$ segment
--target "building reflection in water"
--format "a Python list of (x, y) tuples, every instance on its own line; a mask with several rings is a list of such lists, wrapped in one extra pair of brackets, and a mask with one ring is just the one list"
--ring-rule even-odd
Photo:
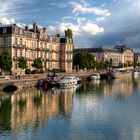
[(111, 81), (108, 86), (105, 86), (104, 91), (104, 95), (114, 95), (112, 96), (116, 95), (118, 97), (123, 97), (127, 98), (128, 97), (132, 94), (133, 90), (133, 79), (131, 78), (124, 78), (126, 79), (121, 78), (120, 79), (116, 79)]
[(62, 89), (52, 90), (45, 92), (38, 90), (35, 88), (24, 89), (16, 92), (15, 94), (7, 95), (4, 94), (0, 99), (0, 132), (5, 131), (11, 131), (15, 133), (27, 128), (32, 127), (32, 129), (35, 129), (44, 125), (48, 120), (48, 119), (56, 116), (60, 114), (60, 113), (66, 116), (66, 117), (70, 115), (72, 111), (73, 99), (73, 95), (77, 90), (77, 93), (85, 94), (85, 95), (89, 93), (99, 96), (103, 97), (104, 96), (110, 96), (115, 97), (120, 100), (125, 99), (125, 100), (129, 98), (135, 89), (140, 89), (140, 79), (135, 79), (127, 78), (125, 79), (118, 79), (110, 81), (101, 81), (97, 83), (95, 82), (90, 82), (84, 83), (81, 87), (76, 90), (76, 88), (68, 89)]
[(60, 111), (64, 113), (64, 115), (72, 113), (71, 112), (72, 106), (73, 94), (75, 90), (64, 89), (51, 90), (46, 92), (40, 91), (34, 88), (29, 88), (31, 89), (22, 90), (24, 91), (21, 90), (16, 93), (9, 96), (3, 99), (1, 99), (0, 114), (0, 122), (1, 130), (5, 129), (5, 131), (10, 130), (14, 132), (18, 132), (21, 130), (25, 129), (30, 126), (34, 128), (34, 129), (43, 125), (50, 118), (59, 114)]
[(132, 78), (119, 78), (114, 80), (108, 81), (103, 81), (97, 82), (91, 81), (90, 83), (86, 83), (81, 86), (78, 90), (78, 93), (86, 94), (86, 93), (90, 94), (89, 93), (95, 94), (102, 97), (103, 96), (113, 96), (118, 98), (119, 99), (126, 99), (131, 96), (132, 92), (133, 94), (134, 87), (135, 89), (140, 88), (140, 78), (137, 82), (137, 84), (134, 83), (134, 79)]

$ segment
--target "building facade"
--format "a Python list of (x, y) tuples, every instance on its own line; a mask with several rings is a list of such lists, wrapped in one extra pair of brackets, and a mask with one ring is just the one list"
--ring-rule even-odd
[(66, 72), (71, 72), (72, 70), (72, 59), (73, 43), (72, 39), (68, 38), (63, 38), (58, 34), (55, 36), (50, 36), (47, 31), (46, 28), (38, 28), (38, 27), (35, 22), (30, 30), (26, 25), (25, 28), (20, 27), (15, 24), (9, 25), (0, 25), (0, 52), (4, 50), (6, 50), (10, 52), (12, 59), (13, 63), (12, 72), (17, 72), (15, 73), (21, 72), (21, 70), (18, 66), (18, 61), (20, 57), (23, 57), (27, 59), (27, 64), (29, 69), (33, 70), (32, 64), (35, 58), (42, 58), (44, 71), (55, 69), (59, 69)]
[(135, 63), (139, 63), (140, 65), (140, 53), (138, 52), (139, 53), (134, 53), (134, 61)]
[(105, 49), (101, 47), (99, 48), (89, 48), (79, 49), (75, 49), (75, 52), (86, 51), (93, 55), (94, 59), (94, 60), (99, 62), (103, 61), (103, 62), (112, 60), (113, 67), (114, 66), (120, 65), (119, 64), (121, 61), (122, 55), (118, 50), (110, 49)]
[(118, 45), (114, 47), (114, 49), (120, 51), (118, 52), (122, 53), (122, 58), (121, 63), (128, 65), (128, 64), (132, 64), (134, 61), (134, 51), (126, 46), (127, 45), (122, 45), (120, 46)]

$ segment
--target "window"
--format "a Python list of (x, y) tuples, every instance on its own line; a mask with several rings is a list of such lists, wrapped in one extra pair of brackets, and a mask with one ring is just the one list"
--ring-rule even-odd
[(22, 45), (22, 39), (20, 39), (20, 45)]
[(47, 48), (47, 44), (45, 42), (44, 46), (45, 50)]
[(3, 28), (3, 33), (6, 34), (7, 30), (7, 28)]
[(22, 57), (22, 49), (20, 49), (20, 57)]
[(43, 48), (43, 43), (41, 41), (40, 46), (40, 48)]
[(15, 39), (15, 45), (19, 44), (18, 43), (18, 41), (16, 37)]
[(40, 57), (43, 58), (43, 52), (40, 52)]
[(14, 54), (16, 58), (17, 56), (17, 49), (15, 49), (15, 54)]

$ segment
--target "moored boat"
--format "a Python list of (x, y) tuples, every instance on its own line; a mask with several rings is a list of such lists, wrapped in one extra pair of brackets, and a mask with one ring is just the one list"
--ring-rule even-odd
[(96, 74), (91, 75), (91, 78), (90, 76), (91, 80), (99, 80), (100, 79), (100, 75), (98, 73)]
[(48, 76), (48, 77), (44, 79), (40, 79), (37, 84), (37, 87), (40, 88), (40, 87), (46, 90), (50, 88), (57, 87), (59, 87), (58, 79), (57, 81), (55, 76)]
[(135, 78), (140, 77), (140, 69), (135, 69), (133, 73), (133, 77)]
[(74, 76), (66, 76), (62, 77), (58, 83), (59, 83), (61, 88), (66, 88), (67, 87), (68, 88), (73, 87), (73, 86), (78, 84), (79, 78), (78, 78)]
[(115, 69), (111, 69), (109, 72), (110, 77), (114, 79), (115, 78), (119, 78), (128, 77), (132, 77), (132, 69), (130, 68), (113, 68)]

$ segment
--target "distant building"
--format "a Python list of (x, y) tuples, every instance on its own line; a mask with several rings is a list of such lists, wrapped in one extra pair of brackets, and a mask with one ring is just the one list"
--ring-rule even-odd
[(118, 50), (112, 49), (105, 49), (101, 47), (99, 48), (87, 48), (79, 49), (75, 49), (75, 53), (82, 51), (86, 51), (93, 55), (95, 60), (100, 62), (101, 61), (105, 61), (103, 62), (107, 61), (110, 61), (111, 59), (114, 66), (120, 65), (119, 64), (121, 61), (122, 55)]
[(62, 38), (58, 33), (56, 36), (52, 36), (48, 35), (46, 28), (40, 28), (34, 23), (32, 28), (30, 30), (27, 25), (25, 28), (20, 27), (15, 24), (7, 25), (0, 25), (0, 53), (2, 50), (6, 50), (10, 52), (12, 58), (13, 64), (12, 70), (10, 70), (14, 73), (18, 73), (22, 71), (21, 70), (18, 66), (18, 61), (20, 57), (24, 57), (27, 59), (28, 67), (28, 68), (32, 70), (33, 69), (32, 64), (34, 59), (40, 57), (42, 58), (43, 62), (43, 66), (45, 71), (55, 69), (59, 69), (63, 71), (69, 72), (72, 71), (72, 59), (73, 43), (72, 39), (68, 38)]
[(139, 63), (140, 63), (140, 53), (134, 53), (134, 62)]
[(120, 51), (118, 52), (122, 53), (122, 58), (121, 62), (124, 64), (132, 64), (134, 61), (134, 53), (132, 49), (127, 47), (126, 45), (122, 45), (120, 46), (118, 45), (114, 47), (114, 49)]

